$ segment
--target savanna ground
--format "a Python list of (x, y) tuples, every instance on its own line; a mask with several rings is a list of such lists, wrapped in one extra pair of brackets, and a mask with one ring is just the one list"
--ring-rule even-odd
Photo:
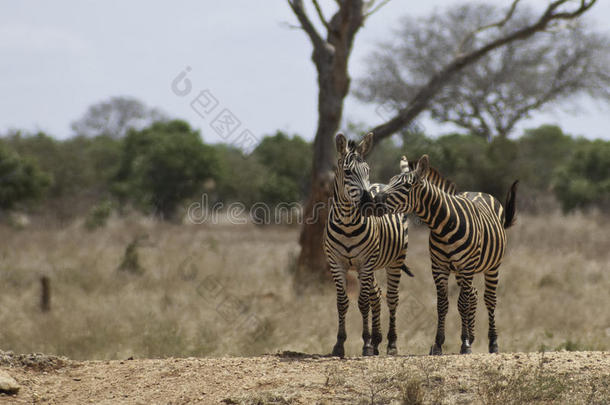
[[(294, 227), (217, 224), (174, 225), (138, 218), (111, 220), (108, 226), (89, 233), (78, 223), (63, 229), (14, 229), (0, 226), (0, 349), (19, 353), (42, 352), (74, 359), (52, 362), (50, 366), (7, 361), (0, 363), (22, 386), (21, 393), (4, 401), (73, 403), (92, 402), (172, 403), (207, 402), (244, 403), (335, 403), (446, 402), (514, 403), (529, 402), (608, 403), (610, 380), (610, 242), (608, 217), (592, 214), (530, 216), (522, 213), (516, 226), (509, 230), (509, 250), (500, 271), (497, 317), (501, 356), (486, 355), (487, 318), (482, 299), (482, 279), (476, 277), (480, 300), (477, 315), (477, 335), (472, 356), (425, 357), (434, 338), (436, 294), (429, 268), (426, 228), (411, 226), (408, 262), (416, 278), (402, 277), (398, 315), (399, 357), (333, 359), (321, 356), (330, 352), (336, 336), (336, 309), (333, 282), (296, 295), (292, 281), (299, 229)], [(346, 355), (355, 357), (361, 352), (361, 325), (355, 284), (350, 290)], [(452, 279), (445, 353), (459, 352), (459, 318), (456, 307), (458, 289)], [(40, 276), (48, 276), (51, 283), (51, 311), (40, 311)], [(125, 252), (137, 237), (137, 258)], [(382, 310), (383, 327), (387, 328), (387, 309)], [(186, 359), (148, 360), (169, 357)], [(293, 353), (317, 354), (312, 357)]]

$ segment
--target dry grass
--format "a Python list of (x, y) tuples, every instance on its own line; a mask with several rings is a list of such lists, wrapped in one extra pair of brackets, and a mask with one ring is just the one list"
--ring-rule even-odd
[[(610, 377), (607, 372), (607, 360), (603, 362), (603, 355), (597, 352), (506, 354), (499, 355), (475, 354), (468, 356), (434, 356), (383, 357), (374, 359), (354, 358), (342, 361), (330, 359), (294, 359), (293, 368), (307, 366), (306, 372), (293, 380), (287, 376), (281, 364), (273, 364), (276, 374), (262, 364), (257, 368), (258, 373), (273, 377), (265, 383), (259, 382), (260, 389), (235, 390), (223, 400), (228, 404), (279, 404), (298, 403), (379, 405), (386, 404), (416, 405), (423, 404), (481, 404), (485, 405), (508, 404), (607, 404), (610, 397)], [(248, 387), (257, 386), (250, 379)], [(325, 370), (324, 377), (316, 374)]]
[[(298, 297), (293, 294), (291, 270), (297, 251), (297, 229), (288, 227), (257, 227), (250, 225), (207, 225), (177, 226), (136, 218), (125, 221), (111, 220), (107, 227), (89, 233), (80, 223), (61, 230), (0, 228), (0, 349), (21, 352), (41, 352), (64, 355), (77, 359), (123, 359), (129, 357), (252, 355), (287, 349), (310, 353), (329, 353), (336, 333), (335, 297), (332, 282), (308, 290), (307, 294)], [(509, 251), (501, 268), (497, 316), (500, 351), (575, 350), (610, 350), (610, 248), (607, 217), (596, 215), (553, 215), (534, 217), (522, 215), (517, 225), (509, 231)], [(412, 226), (408, 260), (416, 278), (402, 278), (398, 322), (400, 353), (425, 354), (432, 343), (436, 324), (435, 291), (429, 268), (426, 229)], [(355, 289), (351, 289), (346, 348), (348, 356), (361, 353), (360, 318), (356, 303)], [(459, 351), (459, 317), (456, 310), (457, 288), (452, 279), (445, 351)], [(479, 302), (474, 352), (485, 352), (487, 345), (487, 316), (482, 300), (482, 279), (478, 276)], [(136, 254), (141, 274), (117, 270), (124, 261), (126, 248), (141, 235)], [(51, 278), (51, 312), (41, 314), (39, 276)], [(405, 394), (416, 404), (420, 397), (413, 387), (404, 387)], [(384, 306), (383, 325), (387, 329), (387, 311)]]

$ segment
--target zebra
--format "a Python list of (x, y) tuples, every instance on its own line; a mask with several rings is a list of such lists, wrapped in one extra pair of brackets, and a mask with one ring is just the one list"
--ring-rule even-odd
[(431, 355), (441, 355), (445, 337), (444, 325), (448, 307), (447, 284), (450, 273), (454, 273), (460, 289), (458, 307), (462, 323), (460, 354), (471, 354), (471, 344), (475, 341), (474, 330), (477, 294), (472, 282), (474, 273), (483, 273), (485, 278), (485, 289), (484, 298), (489, 318), (489, 353), (498, 353), (497, 334), (494, 315), (496, 304), (496, 290), (498, 282), (498, 269), (504, 256), (506, 241), (506, 230), (515, 223), (515, 202), (518, 180), (513, 183), (507, 195), (504, 209), (499, 201), (492, 196), (481, 192), (446, 192), (427, 179), (429, 168), (429, 158), (424, 154), (419, 160), (414, 170), (410, 169), (406, 157), (402, 157), (400, 167), (401, 173), (393, 177), (387, 186), (376, 194), (374, 215), (379, 215), (387, 213), (414, 213), (430, 228), (429, 247), (432, 265), (432, 272), (437, 292), (437, 305), (438, 321), (435, 341), (430, 351)]
[[(387, 279), (387, 302), (390, 317), (389, 322), (387, 353), (392, 356), (397, 354), (396, 342), (397, 338), (395, 323), (398, 300), (398, 290), (401, 271), (413, 276), (405, 263), (408, 240), (408, 227), (406, 215), (398, 214), (376, 217), (363, 215), (363, 210), (373, 205), (373, 195), (370, 190), (368, 164), (363, 160), (373, 143), (373, 133), (368, 133), (358, 145), (353, 141), (348, 142), (342, 133), (337, 133), (336, 138), (338, 157), (333, 186), (333, 197), (325, 230), (323, 246), (336, 288), (338, 316), (338, 327), (337, 340), (332, 352), (333, 356), (344, 357), (344, 343), (346, 339), (345, 317), (348, 307), (348, 297), (346, 293), (346, 272), (351, 269), (357, 270), (360, 287), (358, 305), (362, 316), (363, 326), (362, 338), (364, 342), (362, 352), (365, 357), (379, 354), (378, 347), (382, 340), (380, 321), (380, 306), (381, 292), (374, 278), (374, 271), (386, 267)], [(372, 335), (369, 331), (369, 309), (372, 309)], [(373, 191), (380, 189), (380, 185), (372, 185)]]

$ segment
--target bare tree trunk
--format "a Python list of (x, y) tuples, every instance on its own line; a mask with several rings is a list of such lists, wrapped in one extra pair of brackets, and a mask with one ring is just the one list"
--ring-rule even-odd
[[(329, 96), (330, 91), (320, 89), (319, 120), (314, 146), (314, 157), (311, 187), (304, 215), (305, 221), (303, 225), (299, 241), (301, 249), (297, 264), (296, 285), (300, 285), (314, 279), (321, 279), (327, 274), (328, 264), (322, 248), (324, 228), (326, 224), (331, 196), (331, 190), (333, 179), (334, 149), (333, 136), (338, 130), (342, 114), (342, 104), (343, 98), (338, 95)], [(334, 98), (333, 102), (328, 103), (328, 98)]]
[(333, 175), (333, 168), (336, 156), (333, 139), (340, 125), (343, 109), (343, 102), (348, 93), (350, 81), (347, 68), (354, 38), (364, 19), (364, 5), (362, 0), (347, 0), (341, 3), (339, 8), (330, 21), (326, 21), (317, 2), (313, 1), (320, 20), (327, 31), (327, 39), (322, 39), (306, 14), (301, 1), (293, 0), (288, 3), (299, 20), (303, 30), (308, 34), (314, 47), (312, 57), (318, 73), (318, 123), (313, 148), (313, 158), (311, 187), (304, 214), (304, 222), (300, 237), (301, 250), (297, 263), (295, 284), (299, 290), (310, 282), (324, 279), (328, 273), (328, 265), (322, 247), (324, 229), (327, 221)]

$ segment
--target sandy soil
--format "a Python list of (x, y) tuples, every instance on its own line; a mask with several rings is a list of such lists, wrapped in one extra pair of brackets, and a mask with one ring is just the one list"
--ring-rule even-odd
[[(610, 403), (610, 352), (565, 352), (455, 355), (434, 356), (409, 356), (342, 359), (288, 352), (258, 357), (236, 358), (139, 359), (119, 361), (87, 361), (79, 362), (53, 356), (4, 354), (0, 356), (0, 366), (21, 384), (21, 391), (15, 396), (0, 395), (0, 403), (108, 404), (121, 403), (133, 404), (246, 403), (256, 404), (363, 403), (404, 403), (422, 401), (426, 403), (487, 403), (502, 402), (502, 390), (518, 389), (521, 395), (528, 395), (527, 390), (536, 390), (548, 383), (551, 391), (560, 386), (559, 392), (533, 393), (531, 398), (546, 403)], [(540, 372), (546, 376), (540, 380)]]

